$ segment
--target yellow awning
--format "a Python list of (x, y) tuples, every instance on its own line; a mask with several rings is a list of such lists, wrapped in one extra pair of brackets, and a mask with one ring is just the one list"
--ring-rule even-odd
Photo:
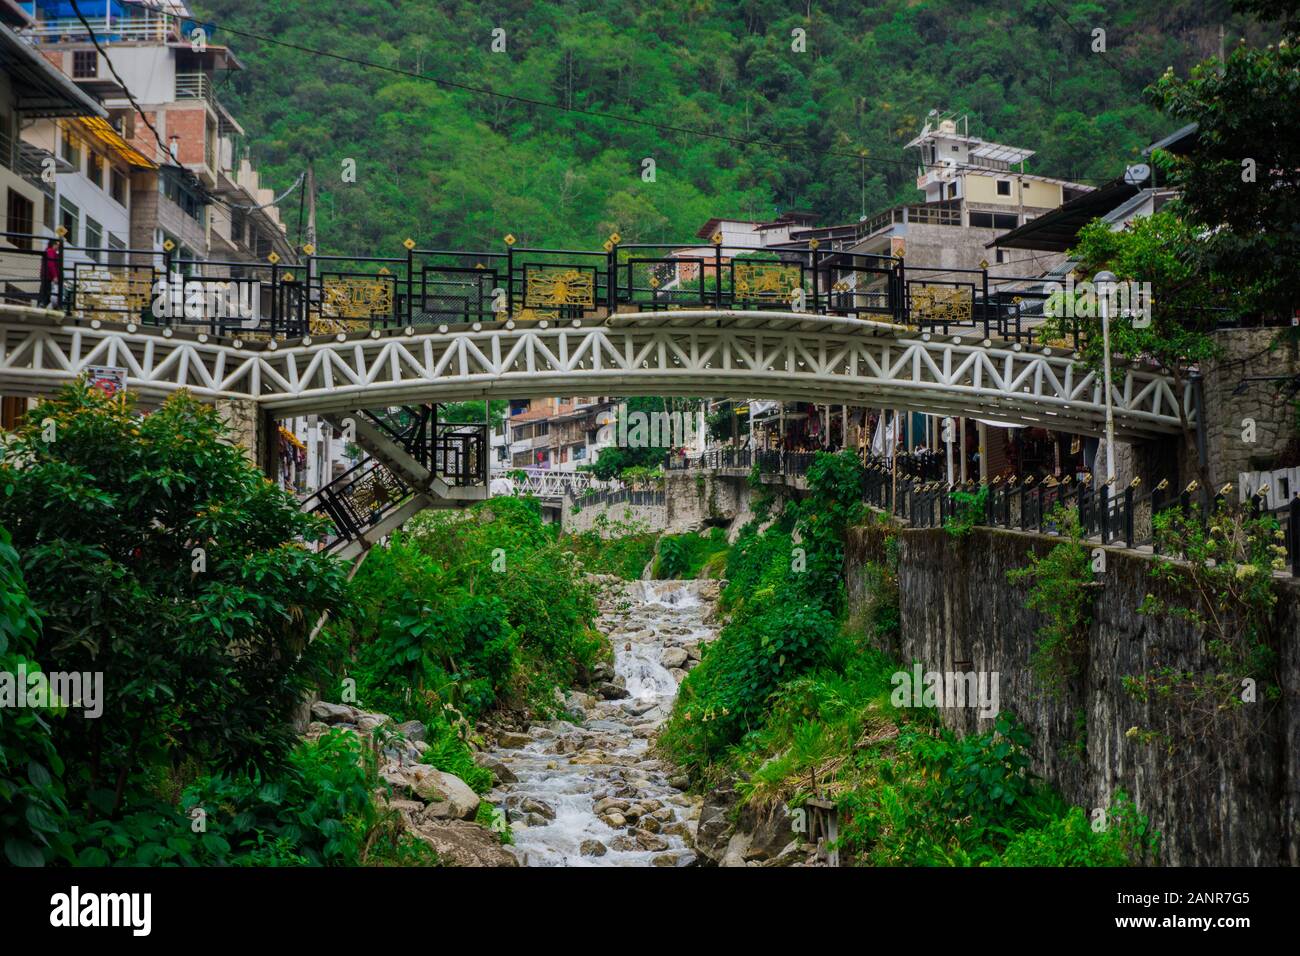
[(79, 117), (76, 121), (86, 135), (96, 140), (117, 158), (133, 166), (144, 168), (157, 168), (157, 164), (129, 145), (126, 141), (106, 120), (96, 117)]

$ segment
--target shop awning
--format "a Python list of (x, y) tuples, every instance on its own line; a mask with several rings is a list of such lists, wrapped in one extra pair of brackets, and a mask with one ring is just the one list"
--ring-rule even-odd
[(133, 166), (142, 168), (157, 169), (157, 164), (131, 146), (107, 120), (96, 117), (80, 117), (76, 121), (85, 135), (101, 144), (116, 158)]

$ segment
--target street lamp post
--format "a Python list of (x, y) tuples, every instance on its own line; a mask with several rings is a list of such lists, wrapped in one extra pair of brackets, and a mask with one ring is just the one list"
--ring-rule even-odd
[(1106, 458), (1107, 482), (1113, 484), (1116, 477), (1114, 428), (1112, 394), (1112, 375), (1109, 330), (1109, 290), (1113, 287), (1116, 277), (1111, 271), (1100, 271), (1094, 278), (1094, 288), (1100, 312), (1103, 340)]

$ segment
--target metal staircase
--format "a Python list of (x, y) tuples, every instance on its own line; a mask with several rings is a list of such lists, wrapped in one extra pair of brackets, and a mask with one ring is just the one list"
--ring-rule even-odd
[(425, 508), (463, 507), (488, 498), (489, 427), (484, 423), (466, 424), (439, 422), (437, 404), (360, 411), (328, 418), (343, 432), (351, 432), (356, 444), (370, 456), (303, 501), (302, 510), (328, 518), (333, 530), (324, 543), (325, 549), (347, 559), (356, 558)]

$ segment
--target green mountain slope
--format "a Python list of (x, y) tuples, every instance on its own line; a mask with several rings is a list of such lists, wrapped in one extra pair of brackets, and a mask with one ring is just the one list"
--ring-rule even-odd
[[(283, 190), (312, 159), (317, 174), (322, 252), (398, 251), (408, 235), (425, 247), (497, 248), (507, 231), (526, 244), (595, 247), (614, 229), (629, 241), (682, 240), (713, 215), (767, 216), (788, 209), (811, 209), (828, 220), (849, 221), (898, 200), (916, 200), (914, 160), (901, 151), (932, 108), (968, 111), (974, 135), (1037, 149), (1029, 170), (1086, 181), (1109, 178), (1146, 143), (1175, 126), (1142, 102), (1141, 89), (1169, 65), (1181, 72), (1218, 49), (1218, 24), (1226, 23), (1230, 43), (1244, 26), (1217, 2), (979, 0), (835, 0), (804, 5), (765, 0), (671, 0), (649, 3), (506, 0), (494, 4), (368, 0), (326, 5), (300, 0), (200, 0), (194, 10), (219, 25), (213, 41), (230, 45), (248, 68), (227, 81), (220, 92), (248, 131), (253, 158), (270, 184)], [(234, 30), (550, 104), (764, 142), (746, 145), (500, 98), (259, 41)], [(292, 238), (298, 234), (298, 193), (281, 204)], [(1107, 53), (1090, 51), (1094, 28), (1105, 29)], [(805, 30), (806, 52), (792, 51), (794, 29)], [(505, 52), (491, 51), (496, 28), (504, 30)], [(345, 160), (356, 163), (356, 182), (343, 182)], [(641, 177), (646, 158), (655, 162), (655, 182)]]

